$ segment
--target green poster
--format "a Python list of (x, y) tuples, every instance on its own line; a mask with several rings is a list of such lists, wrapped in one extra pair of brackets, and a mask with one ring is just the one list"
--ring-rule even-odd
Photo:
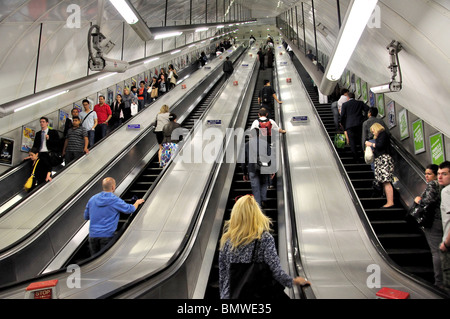
[(419, 119), (412, 123), (413, 132), (414, 140), (414, 146), (415, 154), (417, 154), (421, 153), (425, 151), (424, 135), (423, 128), (423, 121)]
[(443, 135), (440, 133), (430, 136), (430, 140), (431, 160), (432, 164), (434, 164), (438, 165), (445, 161), (444, 145), (443, 140)]
[(369, 102), (368, 101), (368, 91), (367, 82), (363, 82), (362, 87), (362, 91), (361, 100), (365, 103)]
[(384, 118), (385, 114), (384, 96), (384, 94), (380, 94), (378, 95), (377, 96), (377, 103), (378, 113), (380, 118)]
[(407, 110), (405, 109), (403, 109), (399, 112), (398, 117), (399, 115), (398, 121), (400, 128), (400, 136), (401, 140), (403, 140), (409, 137), (408, 123), (407, 116)]
[(358, 100), (361, 96), (361, 80), (359, 77), (356, 81), (356, 91), (355, 95)]

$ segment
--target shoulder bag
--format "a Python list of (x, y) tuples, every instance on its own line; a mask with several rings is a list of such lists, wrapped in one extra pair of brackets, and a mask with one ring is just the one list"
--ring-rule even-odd
[(372, 148), (373, 147), (367, 146), (366, 145), (364, 157), (366, 164), (370, 164), (374, 162), (374, 156)]
[(408, 213), (417, 223), (421, 228), (428, 228), (432, 225), (434, 218), (433, 214), (434, 214), (435, 205), (432, 204), (426, 205), (422, 203), (418, 204), (414, 202)]
[(230, 263), (230, 299), (289, 299), (289, 296), (284, 293), (284, 286), (274, 279), (270, 267), (264, 262), (256, 262), (256, 252), (258, 251), (260, 244), (260, 240), (256, 240), (252, 254), (252, 259), (250, 263)]
[(27, 180), (24, 186), (24, 188), (27, 192), (28, 191), (32, 188), (34, 181), (35, 175), (34, 175), (36, 167), (39, 161), (39, 159), (38, 159), (35, 164), (33, 168), (32, 174), (31, 175)]

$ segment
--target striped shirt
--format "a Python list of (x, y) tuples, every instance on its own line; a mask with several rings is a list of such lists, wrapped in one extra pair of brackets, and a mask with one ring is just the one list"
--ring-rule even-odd
[(77, 152), (82, 152), (84, 151), (85, 143), (85, 137), (87, 137), (87, 132), (85, 128), (83, 127), (72, 127), (72, 128), (68, 130), (66, 139), (68, 139), (68, 143), (67, 146), (66, 151)]

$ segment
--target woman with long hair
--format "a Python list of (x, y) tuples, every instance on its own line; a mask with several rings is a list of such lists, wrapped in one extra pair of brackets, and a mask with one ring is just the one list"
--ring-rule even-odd
[(220, 241), (219, 268), (220, 299), (230, 299), (230, 264), (235, 263), (250, 263), (252, 259), (253, 250), (258, 242), (259, 246), (256, 252), (255, 250), (256, 261), (266, 263), (269, 267), (275, 280), (285, 287), (291, 287), (295, 284), (303, 286), (311, 283), (302, 277), (291, 278), (281, 267), (279, 256), (278, 256), (273, 236), (270, 234), (272, 221), (261, 210), (258, 204), (252, 195), (245, 195), (237, 200), (232, 210), (231, 215), (229, 220), (225, 222), (223, 234)]

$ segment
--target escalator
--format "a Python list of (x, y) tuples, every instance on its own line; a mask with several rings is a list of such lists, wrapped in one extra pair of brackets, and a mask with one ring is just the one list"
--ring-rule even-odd
[[(225, 221), (229, 219), (236, 197), (252, 193), (250, 182), (243, 180), (243, 173), (240, 165), (237, 165), (235, 169), (225, 212), (223, 218), (222, 224), (220, 229), (222, 230)], [(269, 69), (259, 71), (248, 117), (245, 125), (245, 129), (249, 129), (254, 120), (258, 119), (258, 113), (260, 106), (258, 103), (258, 98), (260, 90), (264, 85), (264, 80), (267, 79), (271, 81), (273, 77), (271, 68)], [(218, 264), (220, 236), (217, 244), (212, 266), (210, 272), (205, 292), (204, 299), (211, 300), (217, 300), (220, 298), (219, 289), (219, 271)], [(273, 221), (272, 228), (276, 246), (278, 250), (278, 240), (277, 233), (278, 227), (277, 223), (278, 217), (278, 211), (277, 207), (278, 203), (275, 179), (271, 181), (271, 185), (267, 193), (267, 206), (263, 210), (266, 215)]]
[[(407, 213), (398, 193), (394, 187), (394, 197), (395, 205), (391, 208), (381, 208), (387, 201), (382, 194), (375, 192), (372, 186), (374, 175), (370, 165), (363, 163), (358, 163), (354, 160), (348, 144), (343, 149), (337, 148), (337, 153), (348, 176), (377, 238), (391, 260), (405, 271), (430, 283), (434, 283), (434, 275), (430, 250), (424, 235), (417, 224), (405, 217)], [(336, 132), (330, 103), (320, 104), (318, 96), (317, 88), (313, 86), (311, 79), (299, 61), (295, 57), (294, 64), (302, 80), (331, 141), (333, 141)], [(361, 149), (361, 157), (363, 156)]]
[[(158, 161), (158, 153), (155, 154), (142, 171), (135, 179), (123, 194), (122, 199), (132, 205), (136, 199), (146, 197), (151, 192), (153, 188), (152, 186), (160, 179), (163, 174), (164, 168), (161, 168)], [(182, 122), (180, 122), (182, 128), (184, 128), (187, 132), (192, 130), (196, 121), (199, 120), (211, 104), (215, 96), (219, 93), (225, 82), (225, 78), (222, 76), (214, 85), (211, 89)], [(64, 267), (70, 264), (78, 264), (89, 259), (90, 255), (88, 244), (88, 239), (86, 238), (73, 256), (66, 263)], [(117, 229), (117, 233), (113, 240), (108, 247), (110, 247), (121, 235), (132, 221), (136, 215), (136, 213), (129, 215), (121, 214)], [(181, 117), (177, 114), (178, 118)]]

